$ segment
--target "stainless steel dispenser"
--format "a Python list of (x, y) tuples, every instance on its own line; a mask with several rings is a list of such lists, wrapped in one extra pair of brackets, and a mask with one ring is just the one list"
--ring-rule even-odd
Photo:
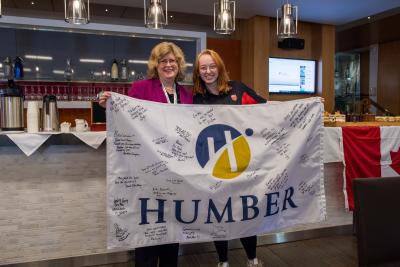
[(16, 86), (12, 83), (9, 83), (9, 87), (4, 89), (0, 89), (0, 127), (2, 131), (24, 131), (24, 99), (22, 91)]
[(59, 131), (60, 130), (59, 125), (59, 115), (57, 105), (56, 96), (54, 95), (45, 95), (43, 98), (42, 122), (42, 131), (47, 132)]

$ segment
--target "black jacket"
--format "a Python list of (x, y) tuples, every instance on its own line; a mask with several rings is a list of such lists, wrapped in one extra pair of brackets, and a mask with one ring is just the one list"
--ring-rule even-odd
[(260, 96), (253, 90), (242, 83), (238, 81), (229, 81), (229, 85), (232, 89), (226, 94), (215, 95), (211, 94), (206, 90), (206, 92), (204, 95), (200, 94), (195, 94), (193, 101), (194, 104), (219, 104), (236, 105), (249, 104), (264, 103), (267, 101)]

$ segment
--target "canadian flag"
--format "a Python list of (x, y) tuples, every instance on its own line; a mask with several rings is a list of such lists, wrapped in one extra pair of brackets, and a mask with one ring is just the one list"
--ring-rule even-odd
[(400, 176), (400, 127), (390, 126), (384, 127), (369, 127), (371, 126), (361, 127), (342, 127), (344, 162), (344, 177), (345, 181), (344, 186), (347, 208), (354, 211), (354, 203), (352, 185), (353, 178), (366, 178), (381, 177)]

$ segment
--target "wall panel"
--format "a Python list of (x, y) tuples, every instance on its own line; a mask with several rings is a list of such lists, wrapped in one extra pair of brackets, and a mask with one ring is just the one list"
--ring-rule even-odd
[(230, 79), (235, 80), (241, 80), (241, 44), (240, 40), (228, 39), (221, 39), (207, 38), (207, 48), (216, 51), (220, 55), (224, 62), (228, 71)]
[(330, 112), (334, 111), (335, 100), (334, 89), (334, 83), (335, 45), (335, 27), (330, 25), (322, 25), (321, 32), (321, 44), (320, 48), (321, 52), (319, 59), (319, 74), (319, 81), (323, 85), (318, 87), (318, 95), (323, 97), (325, 100), (325, 110)]
[(369, 95), (369, 73), (370, 63), (369, 65), (370, 55), (369, 57), (370, 52), (369, 51), (365, 51), (365, 52), (360, 53), (360, 87), (361, 95), (363, 96), (365, 96)]
[(268, 93), (267, 89), (268, 79), (267, 75), (268, 71), (268, 67), (267, 60), (269, 56), (269, 45), (270, 31), (269, 33), (270, 18), (266, 17), (257, 16), (246, 20), (240, 20), (237, 30), (234, 37), (241, 40), (241, 58), (242, 63), (241, 70), (242, 82), (255, 90), (260, 95), (268, 99)]
[(400, 41), (391, 42), (379, 45), (379, 51), (378, 74), (378, 103), (392, 112), (398, 115), (400, 114)]

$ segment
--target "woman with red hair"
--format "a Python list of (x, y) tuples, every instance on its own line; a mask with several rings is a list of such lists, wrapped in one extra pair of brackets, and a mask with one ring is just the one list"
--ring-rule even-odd
[[(193, 104), (223, 104), (232, 105), (251, 104), (264, 103), (267, 101), (259, 96), (251, 89), (239, 81), (231, 81), (227, 72), (223, 61), (217, 52), (207, 49), (202, 52), (198, 55), (194, 66), (193, 77), (194, 86), (193, 91), (194, 97)], [(248, 260), (247, 267), (262, 267), (262, 262), (256, 258), (257, 236), (244, 237), (240, 239), (243, 246), (246, 252)], [(219, 260), (218, 267), (228, 267), (228, 241), (214, 241)]]

